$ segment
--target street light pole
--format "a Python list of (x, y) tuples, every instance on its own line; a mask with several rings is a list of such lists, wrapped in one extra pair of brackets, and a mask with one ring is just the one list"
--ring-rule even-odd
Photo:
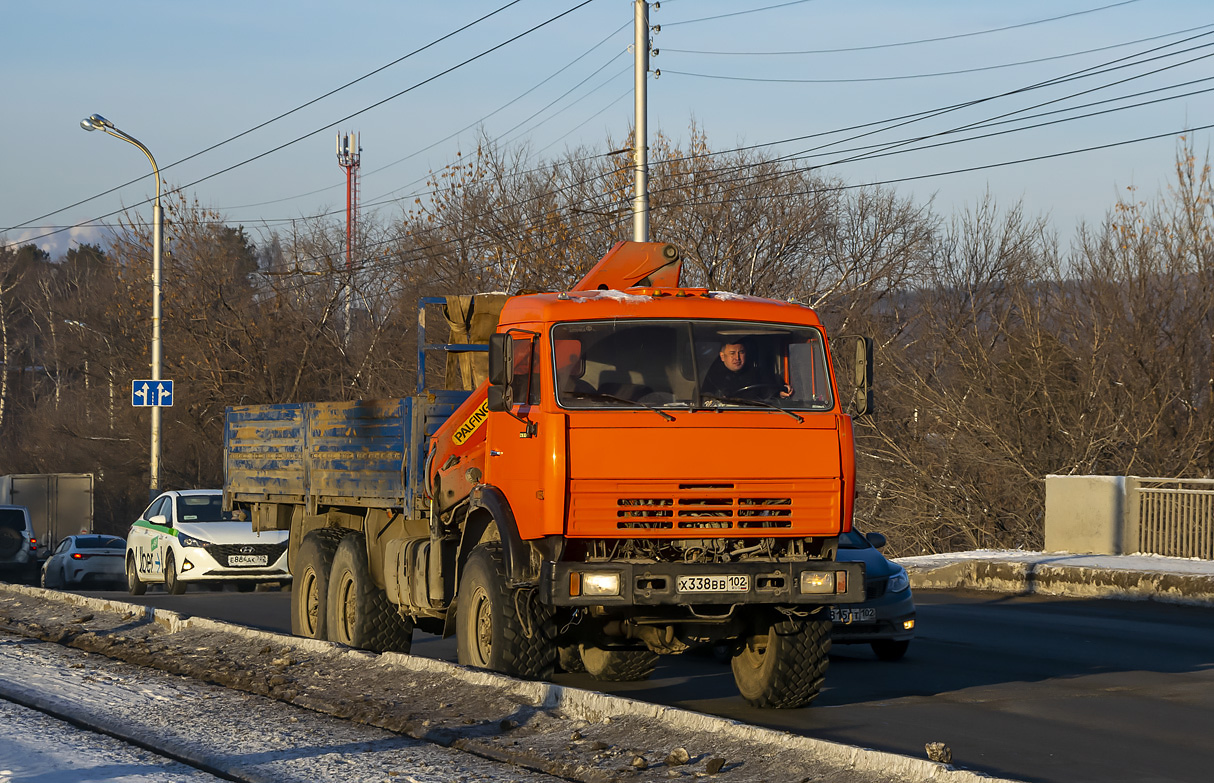
[[(98, 114), (94, 114), (80, 122), (81, 127), (87, 131), (102, 130), (108, 134), (138, 147), (147, 157), (152, 165), (156, 181), (156, 195), (153, 205), (153, 274), (151, 372), (153, 384), (161, 379), (162, 352), (161, 337), (161, 288), (163, 220), (160, 198), (161, 194), (161, 181), (159, 169), (153, 156), (146, 146), (133, 137), (118, 129), (109, 121)], [(161, 411), (158, 405), (152, 407), (151, 416), (150, 475), (150, 495), (154, 498), (159, 492), (160, 480), (161, 426)]]

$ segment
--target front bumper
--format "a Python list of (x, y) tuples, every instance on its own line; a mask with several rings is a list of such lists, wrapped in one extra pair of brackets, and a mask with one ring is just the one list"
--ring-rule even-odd
[(265, 566), (241, 566), (233, 567), (222, 564), (219, 560), (226, 560), (225, 554), (218, 552), (212, 554), (211, 550), (222, 546), (226, 548), (231, 545), (212, 545), (210, 549), (199, 547), (182, 547), (181, 552), (182, 557), (178, 577), (183, 582), (256, 580), (261, 581), (281, 581), (290, 580), (291, 576), (287, 566), (287, 554), (284, 547), (282, 552)]
[(889, 595), (867, 602), (861, 606), (875, 608), (875, 622), (853, 622), (849, 623), (835, 622), (832, 627), (832, 638), (835, 644), (862, 643), (884, 640), (900, 641), (913, 639), (915, 634), (914, 626), (908, 629), (903, 624), (908, 621), (914, 621), (916, 616), (914, 603), (911, 591), (907, 590)]
[[(858, 562), (807, 561), (799, 562), (745, 561), (730, 563), (584, 563), (547, 561), (541, 569), (539, 596), (542, 602), (555, 606), (603, 606), (607, 607), (644, 606), (811, 605), (860, 603), (865, 597), (863, 564)], [(680, 592), (677, 588), (678, 577), (701, 577), (747, 576), (748, 589), (744, 591), (720, 592)], [(574, 595), (573, 586), (586, 573), (618, 575), (619, 595)], [(842, 592), (818, 593), (801, 593), (800, 588), (803, 572), (832, 574), (845, 585)]]

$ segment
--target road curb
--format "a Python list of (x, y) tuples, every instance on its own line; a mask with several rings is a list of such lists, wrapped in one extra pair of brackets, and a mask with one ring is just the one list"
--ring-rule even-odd
[(1119, 598), (1214, 606), (1214, 576), (1205, 574), (1188, 574), (1064, 565), (1038, 560), (965, 560), (939, 565), (913, 563), (913, 559), (898, 560), (906, 568), (913, 589), (965, 589), (1015, 594), (1033, 594), (1085, 598)]
[(874, 774), (896, 780), (950, 783), (1016, 783), (1011, 781), (908, 756), (822, 740), (676, 708), (544, 682), (526, 681), (443, 661), (397, 653), (376, 654), (350, 649), (338, 644), (253, 629), (204, 618), (183, 616), (175, 612), (110, 600), (21, 586), (0, 585), (0, 590), (15, 592), (46, 600), (54, 600), (87, 609), (107, 611), (149, 619), (172, 633), (194, 629), (237, 636), (302, 650), (317, 651), (358, 659), (363, 665), (392, 667), (412, 673), (436, 674), (480, 687), (492, 688), (538, 707), (557, 711), (566, 716), (594, 723), (630, 718), (656, 721), (675, 730), (725, 736), (754, 747), (756, 754), (770, 755), (799, 750), (839, 769)]

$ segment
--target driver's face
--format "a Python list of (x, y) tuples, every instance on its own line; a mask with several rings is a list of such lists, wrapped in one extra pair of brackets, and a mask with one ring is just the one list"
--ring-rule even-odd
[(721, 361), (727, 369), (733, 372), (738, 372), (743, 368), (746, 358), (746, 353), (744, 347), (739, 344), (727, 344), (721, 350), (719, 354)]

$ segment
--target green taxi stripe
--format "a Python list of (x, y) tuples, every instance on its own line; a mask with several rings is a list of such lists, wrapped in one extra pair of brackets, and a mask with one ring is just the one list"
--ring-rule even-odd
[(179, 533), (172, 527), (154, 524), (144, 519), (140, 519), (134, 523), (133, 527), (145, 528), (154, 531), (171, 535), (176, 535)]

